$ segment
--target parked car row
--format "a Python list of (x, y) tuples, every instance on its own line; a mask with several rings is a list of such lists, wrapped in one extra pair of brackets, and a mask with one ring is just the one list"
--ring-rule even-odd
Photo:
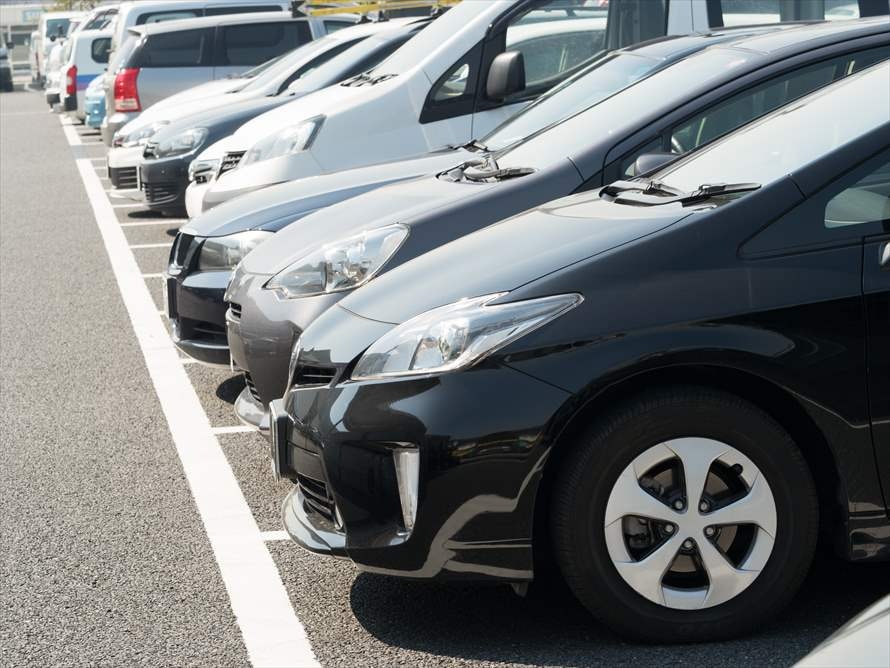
[(135, 28), (114, 26), (103, 119), (97, 123), (100, 83), (77, 105), (89, 123), (111, 133), (107, 167), (113, 186), (154, 210), (191, 215), (174, 240), (166, 273), (166, 303), (176, 346), (198, 362), (234, 369), (245, 376), (235, 415), (268, 435), (273, 474), (294, 484), (283, 506), (283, 525), (294, 541), (311, 552), (350, 560), (363, 570), (408, 578), (506, 582), (520, 592), (552, 568), (593, 615), (626, 636), (653, 642), (711, 641), (748, 632), (775, 616), (801, 587), (820, 535), (830, 538), (843, 559), (890, 560), (890, 555), (890, 194), (890, 7), (887, 2), (559, 0), (468, 0), (424, 17), (363, 21), (339, 7), (191, 18)]

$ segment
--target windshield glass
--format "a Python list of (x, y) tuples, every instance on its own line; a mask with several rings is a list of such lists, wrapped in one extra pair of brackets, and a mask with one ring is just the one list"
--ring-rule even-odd
[(302, 64), (340, 43), (343, 39), (337, 39), (331, 36), (325, 36), (297, 48), (270, 62), (260, 66), (262, 75), (256, 77), (241, 90), (246, 91), (261, 90), (277, 81), (285, 79), (297, 68)]
[(483, 139), (482, 143), (492, 151), (498, 151), (544, 128), (576, 114), (597, 104), (607, 97), (632, 84), (648, 74), (658, 65), (659, 61), (629, 53), (623, 53), (600, 59), (578, 74), (559, 85), (520, 112)]
[(46, 23), (46, 30), (45, 34), (48, 36), (64, 36), (67, 34), (71, 20), (70, 18), (58, 18), (54, 19), (48, 19)]
[(825, 88), (739, 130), (702, 151), (694, 153), (652, 177), (656, 180), (685, 192), (694, 190), (703, 184), (719, 182), (727, 183), (754, 182), (766, 185), (795, 171), (820, 157), (890, 121), (890, 64), (884, 63)]

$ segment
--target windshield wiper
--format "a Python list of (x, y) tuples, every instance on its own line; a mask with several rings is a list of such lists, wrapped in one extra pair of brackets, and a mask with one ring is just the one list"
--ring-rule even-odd
[(340, 83), (343, 86), (347, 86), (354, 87), (368, 85), (374, 85), (381, 82), (395, 77), (397, 74), (386, 74), (372, 75), (369, 71), (355, 76)]
[(709, 199), (713, 197), (751, 191), (761, 188), (761, 183), (736, 183), (732, 184), (722, 183), (703, 184), (691, 192), (685, 192), (654, 180), (639, 180), (637, 181), (617, 181), (601, 190), (599, 194), (611, 197), (614, 201), (645, 206), (651, 206), (674, 203), (689, 204)]

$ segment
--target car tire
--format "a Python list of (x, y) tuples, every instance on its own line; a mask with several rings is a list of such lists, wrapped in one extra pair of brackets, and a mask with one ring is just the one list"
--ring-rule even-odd
[[(709, 641), (741, 635), (770, 619), (790, 601), (807, 574), (815, 548), (818, 530), (818, 502), (811, 474), (803, 455), (786, 431), (762, 409), (732, 394), (700, 387), (678, 387), (648, 392), (602, 416), (577, 439), (558, 472), (551, 505), (551, 530), (556, 559), (572, 592), (591, 613), (621, 635), (644, 641), (661, 643)], [(704, 525), (711, 518), (741, 520), (737, 524)], [(702, 493), (686, 491), (705, 479)]]

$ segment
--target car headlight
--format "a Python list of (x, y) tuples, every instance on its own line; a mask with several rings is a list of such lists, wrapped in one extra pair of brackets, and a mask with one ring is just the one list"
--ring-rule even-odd
[(303, 151), (310, 148), (324, 121), (325, 116), (317, 116), (299, 124), (287, 127), (280, 131), (263, 138), (251, 147), (243, 158), (239, 166), (244, 166), (254, 163)]
[(506, 292), (463, 300), (430, 310), (403, 323), (380, 338), (362, 355), (351, 375), (352, 380), (366, 380), (447, 372), (469, 367), (500, 348), (553, 320), (578, 305), (584, 299), (578, 294), (565, 294), (496, 305), (488, 305)]
[(251, 251), (274, 234), (273, 232), (261, 231), (248, 231), (225, 236), (206, 239), (201, 248), (197, 267), (202, 271), (223, 270), (231, 270)]
[(207, 128), (192, 128), (159, 142), (156, 151), (157, 158), (163, 158), (187, 154), (194, 151), (203, 144), (207, 137), (208, 133)]
[(189, 164), (188, 173), (189, 182), (205, 183), (210, 180), (219, 168), (220, 164), (220, 159), (205, 159), (203, 160), (194, 160)]
[(120, 133), (120, 144), (117, 143), (117, 137), (115, 137), (115, 145), (117, 145), (129, 148), (131, 147), (144, 145), (155, 134), (169, 124), (169, 120), (150, 124), (129, 133), (122, 131)]
[(326, 246), (292, 263), (269, 280), (265, 287), (276, 291), (282, 298), (299, 298), (353, 289), (370, 280), (398, 249), (408, 235), (408, 227), (397, 224), (367, 231)]

